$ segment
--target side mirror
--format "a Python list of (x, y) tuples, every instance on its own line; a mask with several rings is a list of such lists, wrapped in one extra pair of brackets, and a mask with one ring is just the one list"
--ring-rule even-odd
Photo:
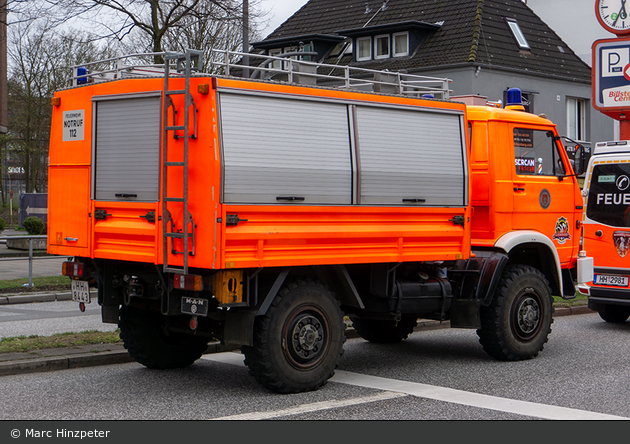
[(584, 146), (577, 144), (575, 147), (575, 158), (573, 166), (575, 174), (578, 176), (582, 175), (586, 170), (587, 161), (586, 152)]

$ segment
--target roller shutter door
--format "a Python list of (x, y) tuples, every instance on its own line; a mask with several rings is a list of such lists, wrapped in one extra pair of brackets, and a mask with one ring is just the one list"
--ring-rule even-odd
[(352, 182), (349, 128), (346, 105), (294, 99), (236, 94), (223, 92), (220, 96), (220, 110), (224, 179), (224, 203), (237, 203), (351, 204)]
[(465, 146), (461, 132), (461, 116), (456, 114), (357, 106), (357, 120), (360, 164), (360, 204), (460, 206), (465, 204), (466, 188), (466, 176), (464, 166)]
[(95, 168), (95, 199), (113, 201), (157, 201), (159, 196), (160, 141), (161, 131), (161, 97), (149, 97), (96, 101)]

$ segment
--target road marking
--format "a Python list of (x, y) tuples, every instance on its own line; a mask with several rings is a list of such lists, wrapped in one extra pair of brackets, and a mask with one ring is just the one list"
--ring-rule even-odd
[(403, 393), (383, 392), (371, 396), (341, 400), (324, 401), (315, 403), (299, 405), (295, 407), (281, 410), (265, 412), (256, 412), (230, 416), (210, 419), (213, 420), (263, 420), (301, 414), (337, 408), (357, 405), (409, 396)]
[[(480, 394), (454, 389), (412, 382), (359, 374), (340, 370), (336, 370), (335, 375), (329, 381), (367, 388), (382, 390), (388, 393), (398, 393), (402, 396), (408, 395), (440, 401), (515, 414), (543, 419), (560, 420), (628, 420), (629, 418), (563, 407)], [(244, 366), (244, 355), (227, 351), (223, 353), (204, 355), (201, 359), (228, 364)], [(307, 410), (300, 410), (295, 414), (333, 408), (328, 405), (343, 401), (332, 401), (294, 407), (294, 409), (306, 409), (310, 406), (317, 406), (313, 409)], [(276, 412), (253, 413), (250, 415), (271, 414), (294, 410), (289, 409)], [(238, 418), (229, 417), (217, 419), (249, 419), (237, 414)], [(354, 401), (363, 400), (368, 398), (355, 398)], [(250, 419), (268, 419), (264, 417)]]
[(363, 387), (404, 393), (419, 397), (458, 404), (545, 419), (560, 420), (628, 420), (629, 418), (575, 409), (498, 397), (442, 387), (359, 374), (355, 373), (337, 370), (334, 377), (330, 381)]

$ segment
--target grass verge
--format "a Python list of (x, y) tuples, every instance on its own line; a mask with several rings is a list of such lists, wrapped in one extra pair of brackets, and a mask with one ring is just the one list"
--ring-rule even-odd
[(50, 336), (37, 336), (39, 335), (13, 337), (0, 339), (0, 353), (6, 353), (27, 352), (45, 349), (98, 344), (111, 344), (120, 343), (119, 330), (112, 332), (102, 332), (93, 330), (76, 333), (63, 333)]
[(554, 302), (554, 307), (558, 308), (563, 307), (569, 307), (582, 306), (587, 305), (588, 300), (588, 296), (584, 295), (578, 292), (575, 298), (570, 300), (566, 300), (562, 298), (557, 296), (553, 296)]
[(69, 291), (71, 287), (71, 282), (69, 278), (65, 276), (51, 276), (49, 277), (33, 277), (32, 279), (33, 287), (24, 287), (23, 285), (28, 283), (28, 278), (23, 278), (8, 280), (0, 280), (0, 293), (16, 293), (36, 291)]

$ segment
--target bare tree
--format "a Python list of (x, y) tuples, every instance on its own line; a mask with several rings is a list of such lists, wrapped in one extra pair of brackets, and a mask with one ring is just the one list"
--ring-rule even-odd
[(4, 0), (0, 5), (0, 11), (7, 14), (0, 14), (1, 16), (5, 17), (6, 24), (10, 25), (20, 23), (29, 23), (45, 17), (49, 23), (49, 26), (56, 26), (57, 24), (64, 23), (76, 17), (76, 13), (72, 13), (68, 14), (69, 11), (64, 11), (64, 14), (58, 14), (61, 10), (62, 3), (58, 0)]
[[(202, 50), (204, 63), (201, 67), (203, 72), (223, 74), (222, 67), (217, 67), (216, 63), (223, 63), (223, 56), (211, 50), (218, 49), (232, 51), (241, 51), (243, 47), (243, 15), (231, 15), (221, 14), (216, 5), (210, 2), (206, 2), (198, 6), (196, 10), (184, 18), (165, 35), (164, 46), (168, 51), (181, 52), (190, 48)], [(254, 38), (260, 37), (258, 33), (258, 28), (263, 21), (267, 13), (259, 8), (260, 0), (250, 1), (250, 18), (254, 19), (249, 26), (246, 34)], [(205, 20), (210, 16), (216, 17), (212, 20)]]
[[(180, 29), (184, 22), (190, 23), (191, 18), (197, 22), (211, 22), (230, 20), (240, 22), (242, 15), (241, 7), (242, 3), (238, 0), (56, 0), (55, 2), (67, 16), (71, 15), (80, 16), (94, 24), (93, 32), (103, 37), (114, 37), (121, 41), (132, 32), (138, 31), (144, 34), (151, 43), (151, 51), (159, 53), (164, 51), (164, 42), (171, 30)], [(155, 63), (162, 63), (161, 57), (156, 57)]]
[(9, 132), (5, 138), (4, 149), (10, 149), (18, 159), (24, 175), (26, 192), (39, 191), (44, 190), (47, 177), (47, 154), (50, 132), (51, 105), (50, 100), (56, 90), (68, 85), (71, 74), (70, 66), (77, 64), (108, 57), (113, 55), (109, 49), (102, 49), (89, 41), (90, 36), (73, 31), (58, 35), (52, 30), (46, 20), (36, 22), (16, 24), (10, 27), (9, 52), (10, 63), (9, 90)]

